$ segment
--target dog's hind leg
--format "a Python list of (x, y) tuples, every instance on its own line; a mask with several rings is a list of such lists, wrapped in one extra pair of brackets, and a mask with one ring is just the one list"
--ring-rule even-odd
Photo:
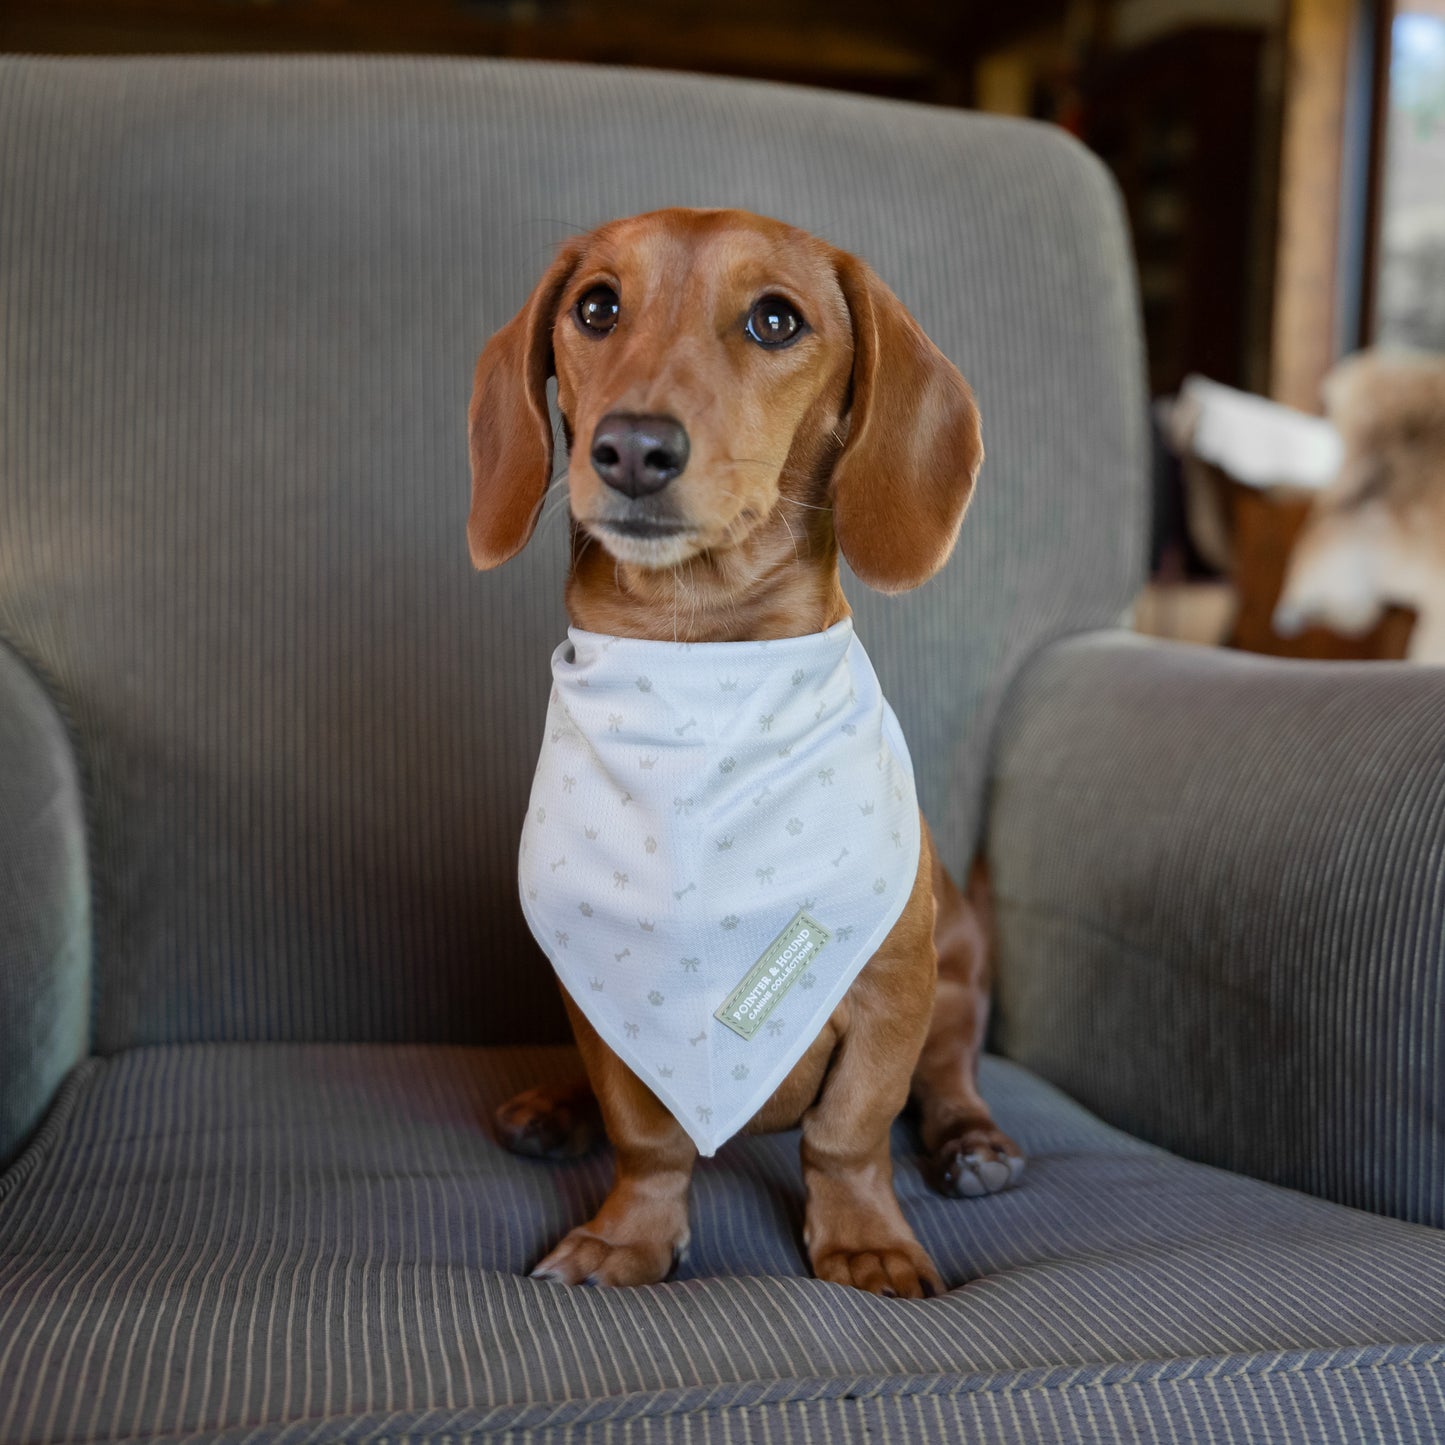
[(536, 1087), (520, 1093), (499, 1106), (494, 1117), (498, 1140), (507, 1150), (524, 1156), (562, 1161), (582, 1157), (603, 1141), (604, 1133), (600, 1108), (589, 1081), (584, 1077), (564, 1085)]
[(912, 1080), (912, 1094), (919, 1107), (922, 1140), (932, 1163), (936, 1186), (946, 1194), (971, 1197), (998, 1192), (1014, 1184), (1024, 1169), (1024, 1156), (1018, 1145), (998, 1128), (977, 1087), (977, 1068), (987, 1026), (993, 937), (992, 912), (986, 868), (980, 858), (971, 869), (965, 896), (934, 854), (933, 882), (936, 907), (934, 937), (938, 955), (938, 975), (930, 1028)]

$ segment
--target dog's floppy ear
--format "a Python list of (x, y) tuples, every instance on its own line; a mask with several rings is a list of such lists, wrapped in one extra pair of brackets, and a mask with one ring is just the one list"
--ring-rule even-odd
[(554, 370), (551, 335), (560, 296), (575, 268), (579, 253), (576, 244), (568, 244), (553, 261), (518, 314), (490, 339), (477, 361), (468, 417), (472, 494), (467, 534), (472, 561), (479, 570), (498, 566), (519, 552), (533, 533), (550, 480), (553, 457), (553, 437), (547, 402), (547, 383)]
[(835, 532), (844, 556), (860, 579), (875, 590), (892, 593), (916, 587), (938, 572), (950, 555), (983, 458), (980, 419), (971, 390), (958, 370), (933, 344), (898, 299), (866, 264), (845, 252), (836, 253), (836, 273), (851, 316), (854, 338), (851, 403), (847, 441), (833, 469), (832, 496)]

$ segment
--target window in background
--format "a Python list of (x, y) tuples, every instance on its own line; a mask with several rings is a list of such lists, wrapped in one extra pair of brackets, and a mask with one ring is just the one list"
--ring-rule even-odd
[(1445, 351), (1445, 0), (1399, 0), (1393, 17), (1385, 124), (1384, 163), (1374, 337), (1378, 345)]

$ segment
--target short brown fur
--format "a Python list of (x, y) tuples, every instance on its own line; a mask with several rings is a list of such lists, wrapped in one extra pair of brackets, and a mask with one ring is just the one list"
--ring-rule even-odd
[[(469, 418), (474, 492), (468, 539), (476, 565), (490, 568), (518, 552), (533, 532), (551, 478), (553, 442), (544, 389), (551, 374), (573, 448), (566, 476), (573, 526), (566, 604), (574, 625), (602, 634), (699, 642), (766, 639), (820, 632), (850, 614), (837, 574), (840, 549), (861, 580), (882, 591), (906, 590), (930, 578), (950, 555), (983, 455), (977, 410), (967, 384), (878, 277), (859, 260), (785, 224), (738, 211), (667, 210), (612, 223), (563, 247), (520, 314), (493, 338), (479, 360)], [(926, 825), (917, 878), (904, 913), (788, 1078), (750, 1124), (750, 1132), (802, 1126), (806, 1246), (818, 1277), (913, 1299), (943, 1286), (901, 1214), (890, 1182), (889, 1127), (913, 1091), (941, 1187), (958, 1194), (987, 1194), (1016, 1179), (1023, 1158), (995, 1125), (974, 1084), (987, 1007), (987, 882), (977, 869), (965, 900), (937, 861)], [(687, 1243), (687, 1197), (695, 1150), (685, 1131), (567, 1001), (574, 1032), (617, 1163), (613, 1189), (596, 1217), (571, 1232), (537, 1267), (536, 1275), (569, 1283), (640, 1284), (664, 1279)], [(602, 417), (618, 412), (676, 417), (692, 444), (686, 468), (658, 496), (639, 501), (607, 488), (589, 464), (587, 443)], [(585, 1146), (596, 1114), (586, 1089), (522, 1094), (498, 1113), (503, 1141), (524, 1153), (565, 1155)], [(783, 296), (808, 323), (795, 345), (766, 351), (747, 338), (743, 322), (761, 296)], [(598, 283), (621, 297), (617, 327), (603, 338), (585, 331), (572, 309)], [(638, 538), (614, 529), (638, 515), (668, 523), (672, 536)]]

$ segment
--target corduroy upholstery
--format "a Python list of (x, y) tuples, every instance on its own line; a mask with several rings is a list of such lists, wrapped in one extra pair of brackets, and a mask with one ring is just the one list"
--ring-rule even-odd
[[(478, 579), (466, 562), (464, 408), (476, 350), (518, 305), (567, 229), (666, 203), (744, 205), (812, 228), (871, 259), (978, 389), (990, 457), (954, 563), (920, 594), (886, 603), (853, 589), (859, 626), (910, 740), (925, 808), (953, 867), (967, 863), (996, 766), (991, 845), (1002, 882), (1004, 1040), (1111, 1111), (1194, 1152), (1396, 1212), (1428, 1216), (1439, 1091), (1429, 946), (1409, 941), (1439, 916), (1439, 823), (1422, 817), (1440, 722), (1425, 675), (1235, 671), (1241, 664), (1062, 638), (1116, 621), (1137, 583), (1144, 511), (1142, 383), (1133, 286), (1117, 203), (1100, 167), (1046, 128), (779, 88), (575, 68), (415, 61), (0, 61), (0, 640), (0, 961), (0, 1104), (13, 1145), (72, 1067), (41, 1129), (0, 1179), (0, 1444), (85, 1439), (320, 1441), (478, 1437), (636, 1441), (1427, 1439), (1445, 1427), (1445, 1235), (1186, 1162), (1104, 1125), (1017, 1065), (989, 1060), (982, 1085), (1033, 1159), (1020, 1189), (985, 1201), (946, 1201), (925, 1187), (907, 1124), (895, 1138), (902, 1202), (954, 1290), (924, 1304), (877, 1300), (803, 1277), (796, 1137), (736, 1142), (699, 1170), (692, 1254), (678, 1282), (638, 1292), (565, 1291), (522, 1272), (606, 1188), (607, 1154), (565, 1168), (511, 1158), (490, 1139), (490, 1110), (511, 1091), (576, 1069), (561, 1036), (554, 986), (515, 905), (515, 846), (562, 617), (563, 513), (554, 497), (534, 545), (502, 573)], [(1270, 853), (1293, 836), (1266, 808), (1283, 740), (1229, 708), (1276, 709), (1286, 721), (1340, 712), (1343, 742), (1319, 745), (1347, 786), (1282, 789), (1326, 861)], [(1422, 852), (1360, 860), (1377, 893), (1319, 894), (1350, 863), (1349, 802)], [(1117, 988), (1100, 921), (1152, 951), (1155, 991)], [(1360, 1186), (1347, 1166), (1372, 1117), (1399, 1153)], [(1385, 747), (1366, 737), (1357, 705), (1376, 675), (1396, 711)], [(1208, 1090), (1186, 1046), (1247, 1080), (1226, 1108)], [(1375, 1114), (1350, 1115), (1325, 1040), (1338, 1044)], [(1353, 1036), (1332, 986), (1380, 1010)], [(1141, 897), (1158, 877), (1161, 903), (1188, 921), (1178, 939)], [(1245, 1110), (1251, 1080), (1281, 1097), (1261, 1118)], [(1192, 756), (1199, 784), (1176, 802), (1171, 779)], [(1296, 951), (1240, 936), (1254, 916)]]
[(1377, 1212), (1445, 1227), (1445, 669), (1378, 665), (1288, 664), (1104, 632), (1048, 648), (1017, 683), (998, 737), (989, 838), (1000, 937), (998, 1045), (1117, 1125), (1188, 1156)]
[(14, 653), (0, 643), (0, 1168), (33, 1130), (62, 1080), (88, 1052), (91, 1003), (89, 904), (83, 811), (73, 755), (61, 720), (43, 688)]
[[(605, 1155), (565, 1167), (514, 1158), (490, 1140), (485, 1122), (496, 1103), (532, 1081), (567, 1078), (576, 1065), (570, 1050), (232, 1045), (141, 1049), (87, 1067), (30, 1176), (0, 1218), (0, 1441), (214, 1436), (251, 1442), (431, 1437), (615, 1419), (638, 1439), (817, 1440), (882, 1421), (893, 1438), (1098, 1439), (1099, 1418), (1174, 1424), (1181, 1440), (1268, 1439), (1246, 1424), (1260, 1407), (1296, 1410), (1312, 1442), (1422, 1437), (1445, 1408), (1445, 1233), (1366, 1215), (1183, 1161), (1110, 1129), (1014, 1065), (990, 1060), (982, 1085), (1031, 1156), (1027, 1186), (983, 1202), (942, 1199), (919, 1175), (908, 1130), (897, 1129), (901, 1202), (954, 1290), (939, 1302), (892, 1302), (804, 1279), (796, 1133), (738, 1142), (698, 1168), (691, 1256), (675, 1284), (634, 1291), (574, 1290), (521, 1277), (529, 1262), (600, 1199), (610, 1173)], [(1403, 1422), (1397, 1437), (1361, 1435), (1359, 1424), (1381, 1409)]]

